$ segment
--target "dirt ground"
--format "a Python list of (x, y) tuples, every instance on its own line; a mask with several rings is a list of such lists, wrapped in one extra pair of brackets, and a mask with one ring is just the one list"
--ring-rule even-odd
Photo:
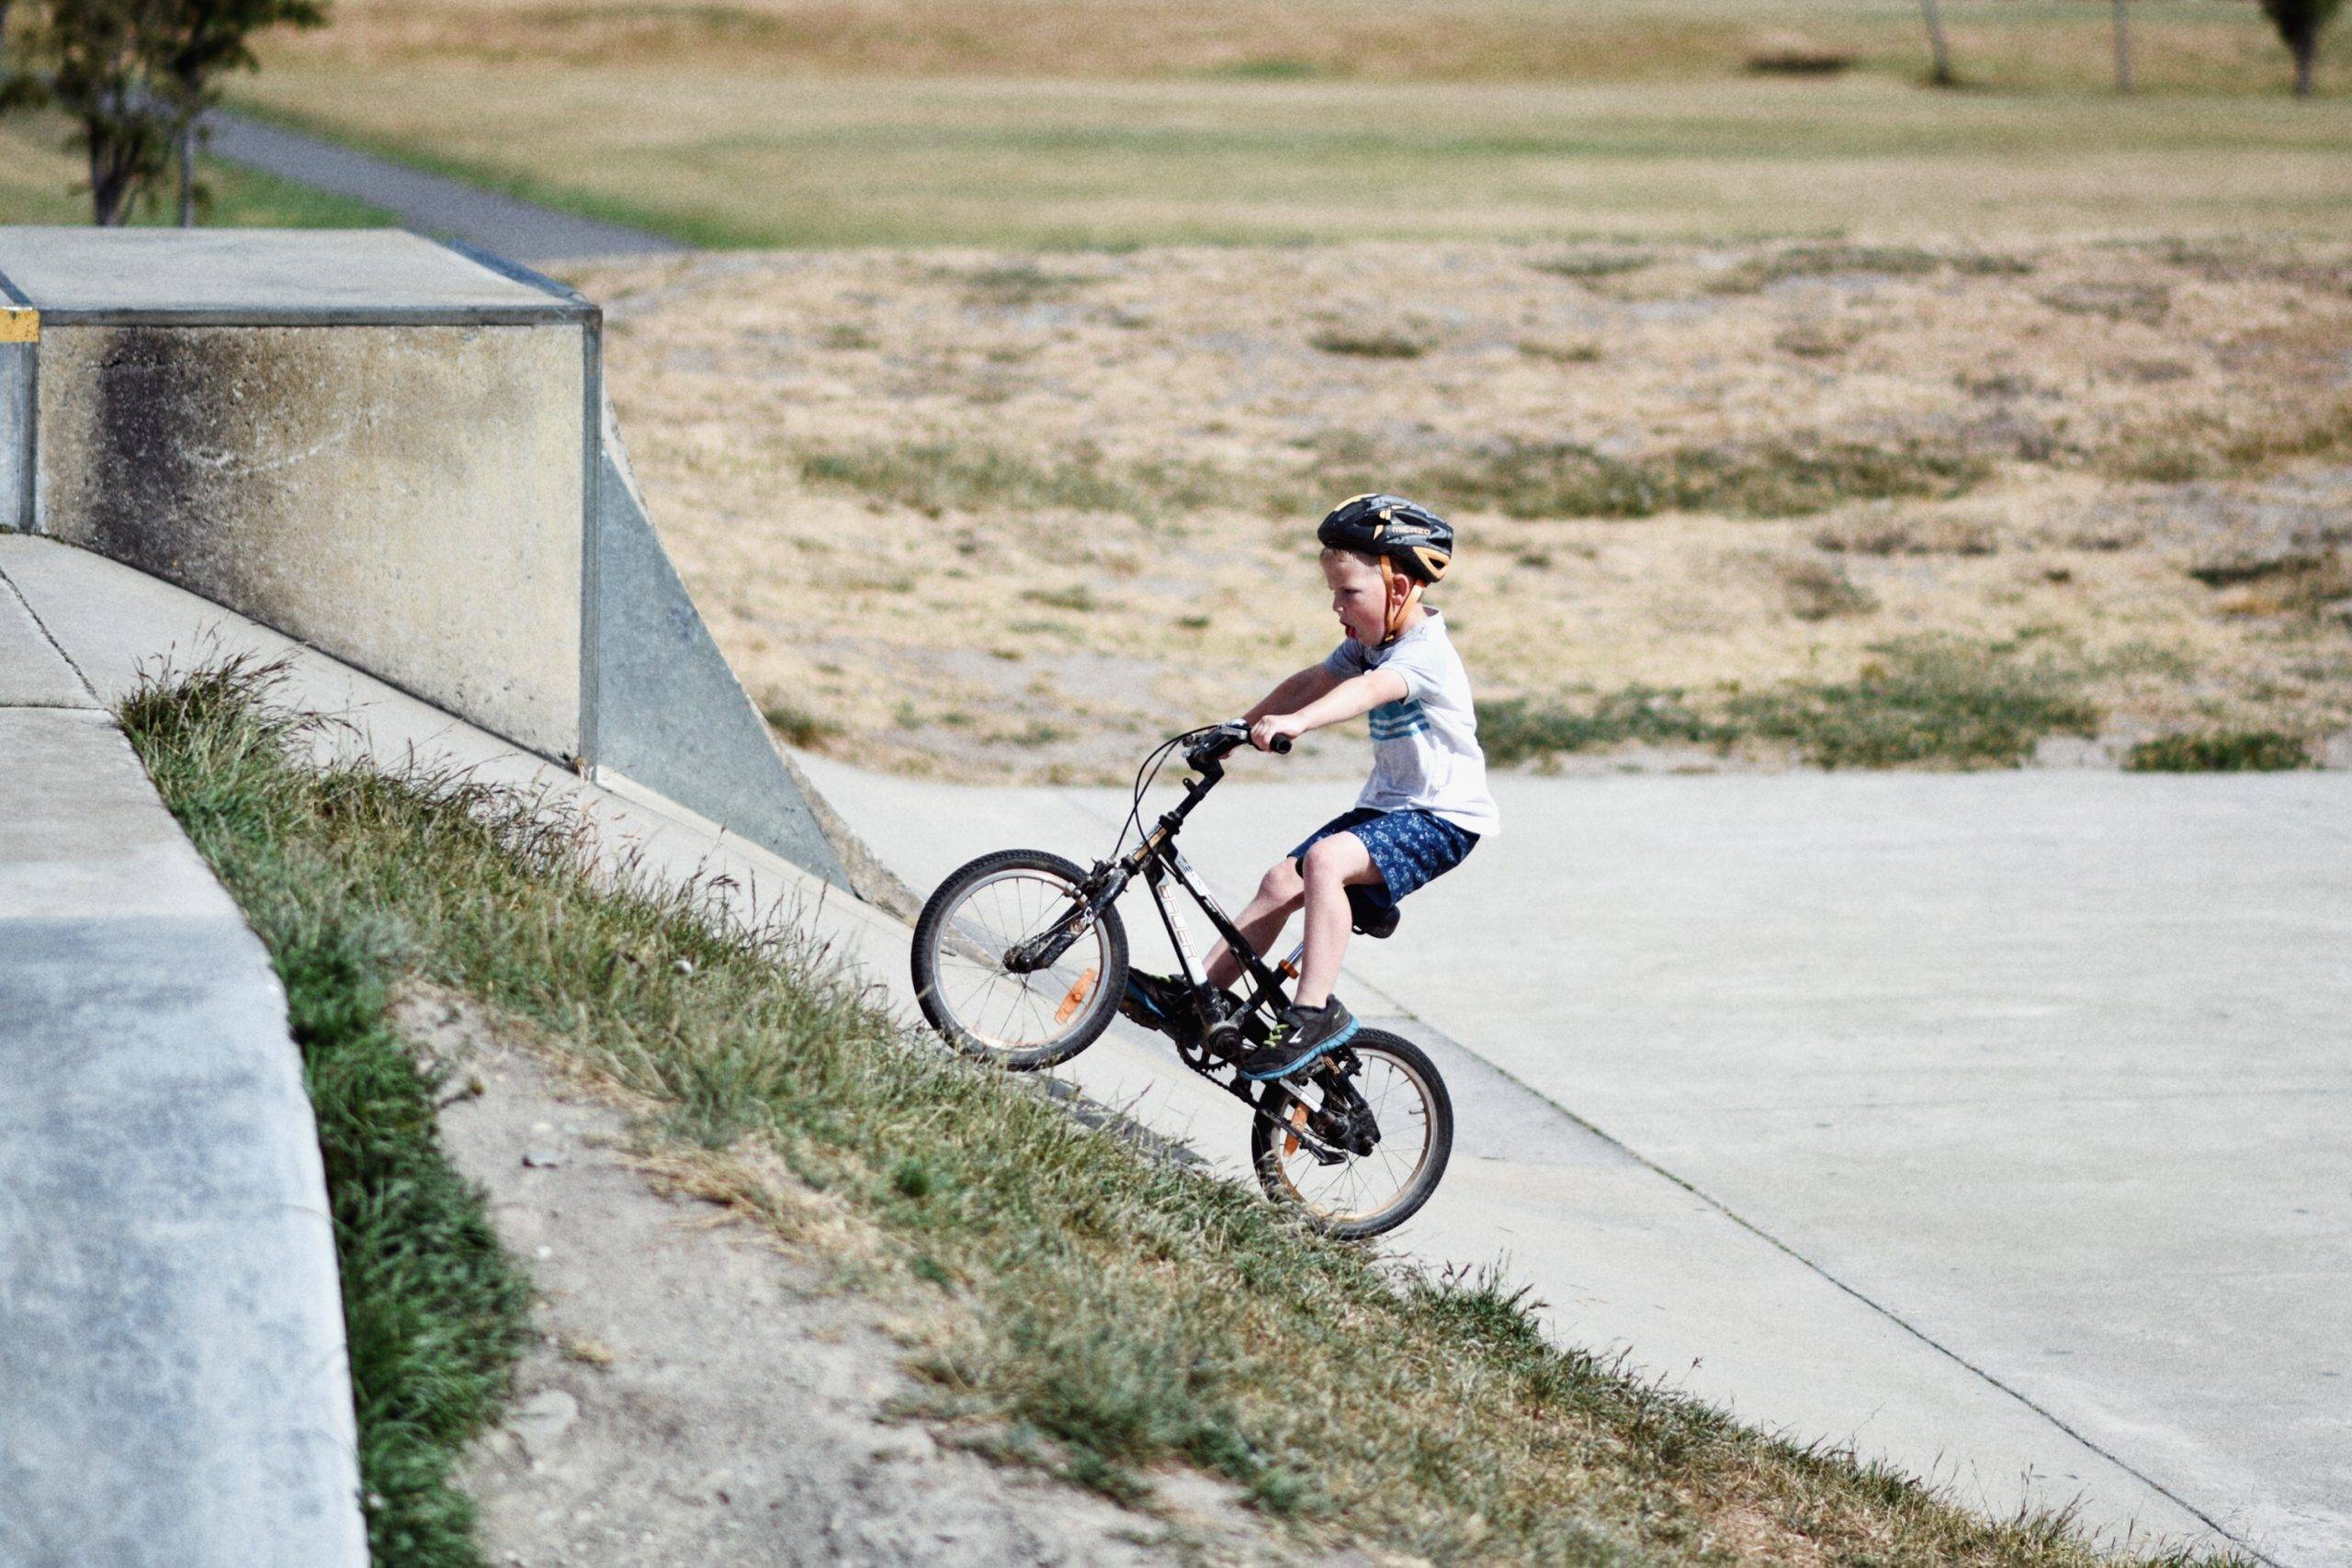
[(784, 1250), (726, 1210), (662, 1182), (625, 1111), (562, 1075), (453, 993), (415, 986), (395, 1011), (403, 1037), (480, 1089), (444, 1108), (441, 1131), (458, 1168), (489, 1191), (501, 1240), (526, 1263), (543, 1297), (540, 1342), (524, 1358), (508, 1420), (476, 1450), (464, 1485), (480, 1503), (488, 1560), (514, 1568), (696, 1568), (722, 1564), (1133, 1564), (1306, 1562), (1309, 1557), (1267, 1537), (1222, 1485), (1189, 1473), (1155, 1475), (1156, 1512), (1135, 1512), (1023, 1469), (999, 1466), (888, 1412), (910, 1385), (900, 1366), (910, 1328), (884, 1298), (841, 1288), (838, 1270)]
[[(580, 271), (574, 280), (608, 309), (608, 382), (662, 533), (730, 660), (789, 739), (870, 764), (953, 777), (1096, 780), (1123, 776), (1148, 737), (1230, 714), (1335, 641), (1310, 534), (1323, 505), (1374, 485), (1407, 490), (1456, 519), (1465, 546), (1442, 602), (1482, 694), (1578, 702), (1637, 687), (1681, 691), (1699, 707), (1765, 683), (1848, 679), (1892, 639), (1928, 634), (2061, 651), (2079, 666), (2110, 738), (2234, 725), (2325, 739), (2352, 724), (2352, 250), (2336, 243), (2144, 242), (2037, 244), (1198, 248), (1043, 255), (956, 252), (732, 254)], [(1773, 764), (1770, 747), (1749, 747), (1723, 765)]]

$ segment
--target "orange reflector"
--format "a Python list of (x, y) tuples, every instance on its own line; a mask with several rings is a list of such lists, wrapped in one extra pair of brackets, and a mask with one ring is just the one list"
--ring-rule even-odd
[(1096, 967), (1090, 965), (1072, 986), (1061, 1002), (1055, 1016), (1057, 1025), (1066, 1022), (1080, 1009), (1092, 990), (1098, 971)]
[[(1294, 1126), (1304, 1126), (1307, 1114), (1306, 1108), (1302, 1104), (1294, 1103), (1289, 1119)], [(1287, 1159), (1295, 1156), (1300, 1148), (1299, 1139), (1294, 1134), (1286, 1134), (1284, 1138), (1283, 1158)]]

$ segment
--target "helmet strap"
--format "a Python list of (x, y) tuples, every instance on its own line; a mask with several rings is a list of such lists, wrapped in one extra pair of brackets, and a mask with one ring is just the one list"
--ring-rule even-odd
[(1392, 595), (1396, 571), (1390, 558), (1384, 554), (1379, 560), (1386, 608), (1384, 637), (1381, 646), (1385, 647), (1395, 640), (1400, 633), (1403, 622), (1419, 599), (1423, 585), (1417, 580), (1410, 581), (1407, 593), (1400, 601)]

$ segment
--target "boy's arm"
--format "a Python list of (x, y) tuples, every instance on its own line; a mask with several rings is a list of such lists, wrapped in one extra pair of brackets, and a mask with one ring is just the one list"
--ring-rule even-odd
[(1294, 737), (1311, 729), (1346, 721), (1383, 705), (1403, 699), (1409, 692), (1404, 677), (1392, 671), (1377, 669), (1341, 681), (1326, 675), (1327, 689), (1292, 712), (1273, 711), (1253, 717), (1250, 737), (1253, 745), (1264, 750), (1276, 737)]
[(1321, 662), (1301, 670), (1287, 677), (1244, 714), (1242, 722), (1253, 726), (1267, 715), (1289, 713), (1321, 697), (1340, 682), (1341, 677), (1332, 674)]

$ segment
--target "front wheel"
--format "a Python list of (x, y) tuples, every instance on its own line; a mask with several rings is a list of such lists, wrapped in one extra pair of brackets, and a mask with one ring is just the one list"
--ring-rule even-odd
[[(1109, 1025), (1125, 987), (1128, 968), (1126, 940), (1115, 909), (1106, 908), (1090, 922), (1084, 919), (1086, 872), (1062, 857), (1038, 851), (1009, 850), (980, 857), (950, 874), (931, 896), (915, 924), (911, 959), (913, 981), (921, 1011), (946, 1042), (966, 1054), (1015, 1069), (1033, 1070), (1065, 1062), (1094, 1042)], [(1014, 958), (1020, 945), (1073, 931), (1076, 936), (1051, 963), (1029, 968)]]
[[(1435, 1190), (1450, 1158), (1453, 1120), (1449, 1093), (1430, 1057), (1415, 1043), (1386, 1031), (1364, 1028), (1324, 1061), (1304, 1083), (1287, 1083), (1265, 1099), (1286, 1125), (1295, 1125), (1307, 1138), (1278, 1127), (1262, 1115), (1253, 1118), (1250, 1156), (1262, 1189), (1276, 1201), (1298, 1205), (1318, 1229), (1338, 1238), (1355, 1239), (1383, 1234), (1409, 1219)], [(1306, 1139), (1310, 1138), (1342, 1156), (1327, 1165)]]

